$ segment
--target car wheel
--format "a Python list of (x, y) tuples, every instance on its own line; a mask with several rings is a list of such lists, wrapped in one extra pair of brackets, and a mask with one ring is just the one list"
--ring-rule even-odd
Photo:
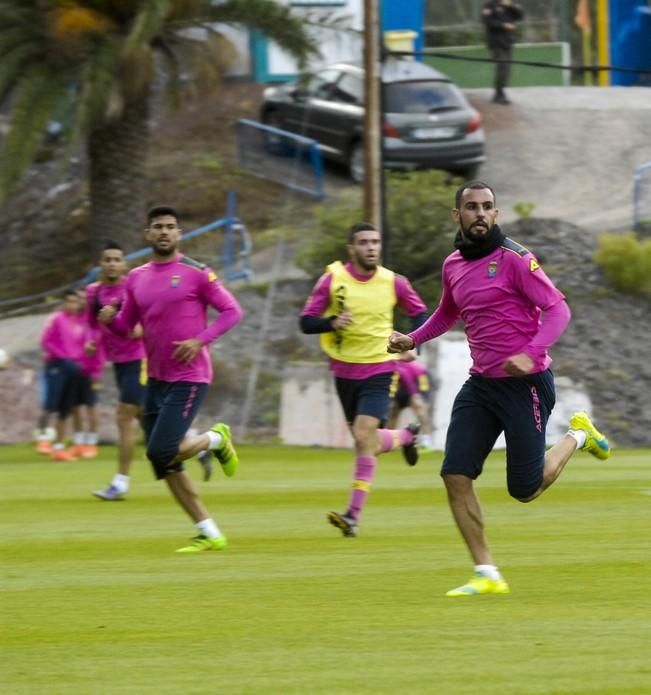
[(364, 148), (361, 141), (356, 141), (351, 145), (348, 160), (348, 166), (349, 174), (352, 180), (357, 183), (362, 183), (364, 179), (364, 171), (365, 167), (364, 156)]

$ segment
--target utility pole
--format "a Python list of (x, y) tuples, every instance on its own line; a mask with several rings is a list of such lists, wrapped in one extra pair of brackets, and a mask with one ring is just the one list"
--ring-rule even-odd
[(380, 37), (378, 0), (364, 0), (364, 59), (365, 81), (364, 144), (364, 209), (366, 220), (382, 230), (382, 160), (381, 151), (382, 147), (380, 81), (381, 62), (380, 57)]

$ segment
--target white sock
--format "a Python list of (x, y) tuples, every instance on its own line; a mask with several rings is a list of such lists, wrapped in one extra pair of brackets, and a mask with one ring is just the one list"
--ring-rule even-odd
[(80, 445), (84, 443), (84, 439), (85, 435), (84, 432), (75, 432), (73, 436), (73, 443), (76, 445)]
[(98, 434), (95, 432), (90, 432), (85, 434), (85, 442), (87, 445), (96, 446), (98, 442)]
[(212, 518), (208, 518), (196, 523), (196, 527), (197, 527), (201, 534), (209, 538), (218, 538), (221, 536), (221, 532)]
[(57, 441), (55, 441), (52, 448), (55, 450), (63, 450), (65, 447), (65, 443)]
[(483, 576), (495, 581), (499, 580), (502, 578), (500, 573), (497, 567), (492, 565), (483, 564), (479, 565), (475, 565), (473, 570)]
[(119, 492), (124, 493), (128, 492), (129, 486), (129, 476), (122, 474), (117, 473), (111, 481), (111, 485), (115, 487)]
[(209, 429), (206, 433), (209, 438), (209, 446), (208, 448), (212, 450), (220, 448), (223, 442), (223, 438), (222, 435)]
[(576, 440), (577, 444), (577, 449), (581, 449), (585, 445), (586, 439), (586, 432), (583, 430), (577, 430), (569, 429), (568, 432), (569, 435)]
[(419, 441), (420, 445), (424, 448), (432, 448), (432, 446), (431, 435), (419, 435)]

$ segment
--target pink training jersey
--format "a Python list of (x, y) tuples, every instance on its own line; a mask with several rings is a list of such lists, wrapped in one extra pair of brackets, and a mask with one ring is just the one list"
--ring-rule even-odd
[[(349, 379), (364, 379), (382, 373), (395, 371), (395, 360), (390, 360), (382, 363), (356, 364), (330, 359), (330, 369), (337, 377)], [(394, 273), (395, 289), (397, 304), (407, 316), (414, 317), (426, 311), (426, 307), (407, 279), (403, 276)], [(302, 315), (316, 317), (322, 317), (330, 304), (330, 288), (332, 280), (332, 273), (326, 272), (319, 280), (305, 304)], [(371, 279), (374, 275), (368, 276), (358, 274), (351, 263), (346, 263), (344, 268), (357, 280), (363, 282)]]
[(416, 360), (410, 362), (406, 362), (401, 360), (396, 360), (395, 366), (400, 378), (400, 384), (403, 385), (407, 393), (411, 396), (421, 392), (419, 380), (423, 375), (427, 376), (427, 369), (424, 364)]
[[(128, 335), (139, 322), (143, 328), (149, 377), (168, 382), (183, 381), (209, 383), (212, 379), (212, 365), (207, 345), (228, 331), (241, 320), (242, 310), (233, 295), (220, 284), (215, 273), (210, 268), (179, 254), (175, 259), (164, 263), (150, 262), (131, 271), (126, 277), (126, 295), (121, 310), (109, 325), (116, 333)], [(203, 347), (191, 363), (186, 364), (173, 357), (177, 341), (198, 338)], [(206, 309), (210, 306), (220, 312), (216, 320), (208, 325)]]
[(547, 277), (533, 255), (525, 248), (507, 238), (502, 246), (483, 258), (466, 261), (457, 250), (447, 257), (443, 266), (443, 291), (438, 308), (421, 327), (410, 334), (417, 345), (438, 336), (451, 328), (459, 319), (463, 320), (473, 362), (470, 372), (488, 377), (506, 377), (511, 376), (502, 368), (507, 359), (519, 353), (527, 353), (534, 361), (533, 373), (545, 370), (552, 363), (548, 350), (563, 332), (570, 319), (570, 312), (563, 295)]
[(58, 311), (49, 317), (41, 336), (41, 344), (46, 362), (57, 359), (66, 359), (81, 363), (84, 354), (83, 350), (85, 339), (85, 329), (82, 317), (76, 314), (69, 314), (63, 311)]
[(126, 289), (126, 281), (123, 277), (118, 283), (113, 285), (97, 282), (90, 285), (86, 288), (86, 319), (94, 334), (94, 338), (99, 342), (100, 337), (104, 347), (106, 359), (113, 363), (123, 363), (143, 359), (145, 355), (145, 347), (142, 338), (118, 335), (106, 326), (98, 322), (97, 315), (103, 306), (114, 306), (119, 310), (124, 300)]
[(96, 346), (96, 350), (91, 356), (84, 351), (81, 362), (82, 372), (95, 381), (100, 380), (107, 360), (102, 340), (95, 340)]

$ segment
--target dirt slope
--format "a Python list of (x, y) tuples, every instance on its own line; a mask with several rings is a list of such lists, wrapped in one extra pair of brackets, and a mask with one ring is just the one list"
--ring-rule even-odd
[(482, 114), (487, 136), (487, 162), (481, 174), (496, 190), (504, 222), (516, 218), (511, 205), (520, 202), (535, 203), (535, 217), (556, 218), (596, 231), (630, 227), (632, 218), (633, 171), (635, 167), (651, 160), (651, 88), (530, 87), (510, 89), (511, 106), (490, 104), (491, 90), (468, 90), (467, 95)]

